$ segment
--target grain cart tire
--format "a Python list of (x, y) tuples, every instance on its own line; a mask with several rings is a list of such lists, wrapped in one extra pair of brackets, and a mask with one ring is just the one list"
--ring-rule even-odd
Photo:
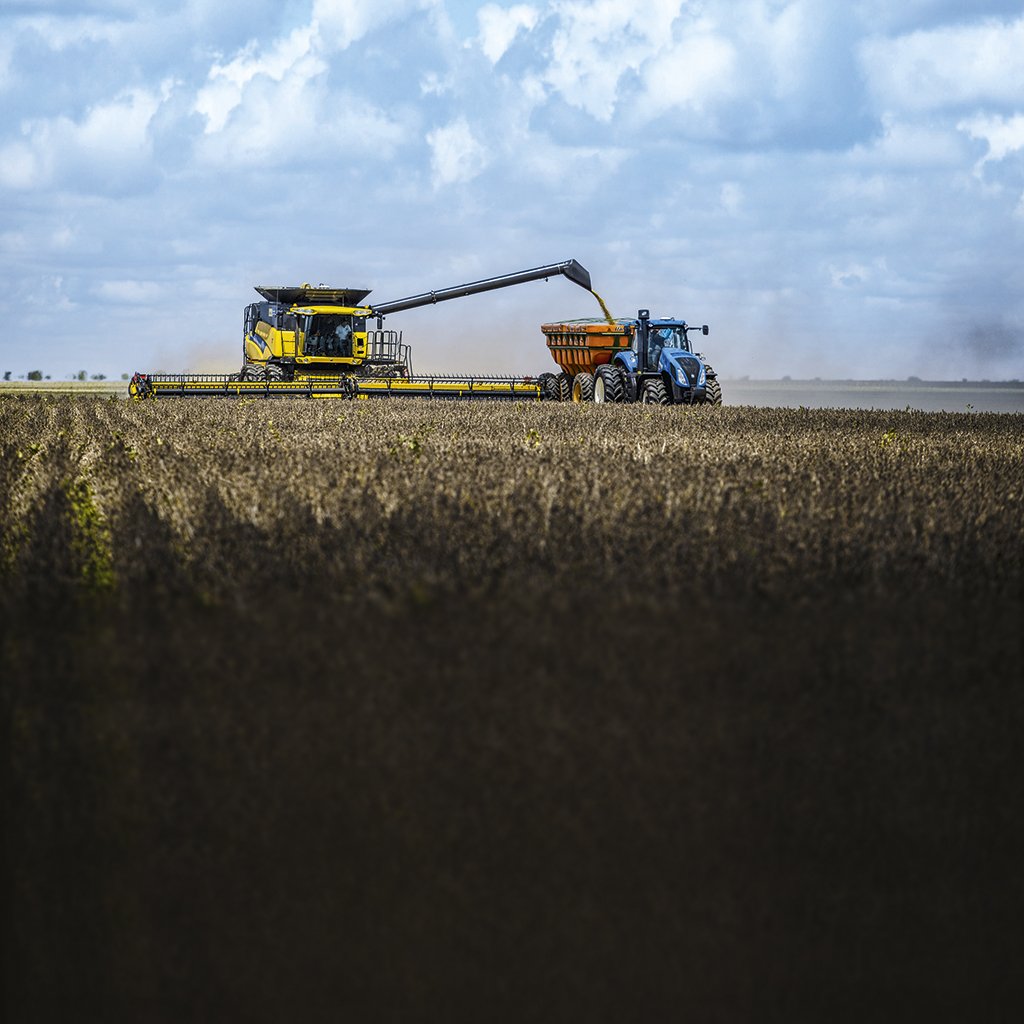
[(705, 395), (705, 403), (711, 405), (718, 406), (722, 405), (722, 394), (721, 387), (716, 378), (708, 378), (706, 382)]
[(625, 396), (625, 383), (621, 369), (615, 366), (603, 365), (597, 369), (594, 386), (594, 402), (622, 403)]
[(560, 401), (560, 393), (558, 385), (558, 380), (555, 374), (548, 372), (540, 374), (537, 379), (540, 390), (540, 399), (543, 401)]
[(573, 379), (571, 374), (564, 371), (558, 374), (556, 378), (560, 401), (567, 402), (572, 401), (573, 383)]
[(572, 399), (573, 403), (588, 403), (593, 401), (594, 393), (594, 377), (590, 374), (586, 372), (581, 372), (575, 376), (573, 384)]
[(657, 379), (649, 379), (644, 382), (641, 394), (641, 403), (646, 404), (667, 405), (669, 401), (663, 380)]

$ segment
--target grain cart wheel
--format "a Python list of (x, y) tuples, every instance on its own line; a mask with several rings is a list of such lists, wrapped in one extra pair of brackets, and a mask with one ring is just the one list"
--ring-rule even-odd
[(594, 377), (590, 374), (586, 372), (581, 372), (575, 376), (573, 384), (572, 399), (573, 403), (588, 403), (594, 400)]
[(625, 396), (625, 385), (621, 368), (609, 365), (603, 365), (596, 371), (594, 386), (594, 402), (600, 402), (619, 403), (623, 401)]
[(560, 400), (560, 395), (557, 378), (555, 374), (548, 372), (540, 374), (537, 378), (540, 390), (540, 399), (543, 401), (556, 401)]
[(711, 405), (718, 406), (722, 405), (722, 393), (720, 385), (716, 378), (708, 378), (706, 382), (705, 395), (705, 403)]
[(573, 379), (571, 374), (563, 371), (557, 375), (556, 379), (559, 393), (559, 401), (568, 402), (572, 400), (573, 384)]
[(641, 403), (646, 404), (667, 405), (669, 401), (663, 380), (657, 379), (649, 379), (644, 382), (641, 394)]

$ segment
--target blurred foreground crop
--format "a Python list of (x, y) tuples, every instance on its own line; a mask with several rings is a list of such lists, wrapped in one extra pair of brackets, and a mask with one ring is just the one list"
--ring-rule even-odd
[(13, 1019), (509, 1019), (852, 1019), (923, 1012), (996, 1017), (1019, 993), (1020, 787), (1010, 767), (1024, 720), (1020, 623), (1024, 609), (1024, 417), (852, 411), (284, 401), (163, 403), (0, 397), (0, 566), (7, 848), (6, 982)]

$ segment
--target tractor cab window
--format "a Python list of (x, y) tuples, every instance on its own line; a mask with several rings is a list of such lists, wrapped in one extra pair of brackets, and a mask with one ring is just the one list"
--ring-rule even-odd
[(651, 328), (651, 346), (656, 345), (660, 348), (679, 349), (690, 352), (690, 345), (687, 335), (687, 329), (681, 326), (663, 326)]
[(675, 328), (662, 326), (660, 327), (652, 325), (649, 330), (648, 347), (648, 361), (650, 369), (657, 369), (663, 349), (679, 347), (676, 330)]

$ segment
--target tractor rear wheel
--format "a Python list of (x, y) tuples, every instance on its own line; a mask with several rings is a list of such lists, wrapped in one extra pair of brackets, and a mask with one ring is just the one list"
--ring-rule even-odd
[(540, 399), (543, 401), (556, 401), (560, 400), (560, 394), (558, 384), (558, 380), (555, 374), (548, 372), (540, 374), (537, 378), (540, 390)]
[(644, 382), (641, 394), (641, 404), (647, 404), (666, 405), (670, 402), (663, 381), (658, 379), (649, 379)]
[(582, 372), (575, 376), (573, 383), (572, 400), (575, 403), (588, 403), (594, 400), (594, 378), (590, 373)]
[(556, 378), (560, 401), (567, 402), (572, 401), (573, 383), (573, 379), (571, 374), (564, 371), (558, 374)]
[(594, 402), (622, 403), (625, 396), (625, 383), (621, 369), (617, 367), (603, 364), (596, 372), (594, 386)]
[(722, 405), (722, 393), (720, 385), (716, 378), (708, 378), (706, 382), (705, 395), (705, 403), (711, 405), (718, 406)]

